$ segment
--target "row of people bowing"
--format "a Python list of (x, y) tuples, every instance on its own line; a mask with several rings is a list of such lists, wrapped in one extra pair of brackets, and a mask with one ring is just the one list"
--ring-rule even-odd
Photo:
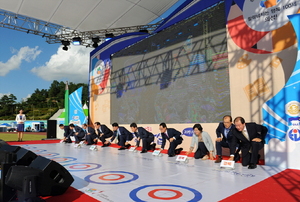
[[(194, 151), (194, 158), (204, 160), (208, 159), (212, 160), (216, 159), (214, 163), (220, 163), (222, 160), (222, 148), (229, 148), (230, 152), (230, 156), (229, 160), (238, 162), (240, 159), (240, 151), (242, 155), (242, 165), (252, 169), (256, 168), (260, 157), (259, 152), (264, 146), (264, 139), (267, 133), (267, 128), (259, 124), (253, 123), (245, 123), (244, 117), (236, 117), (233, 122), (231, 115), (225, 115), (216, 129), (216, 135), (217, 135), (215, 147), (210, 135), (203, 130), (202, 126), (198, 123), (193, 126), (193, 135), (191, 141), (190, 147), (186, 154), (189, 155)], [(135, 138), (136, 138), (136, 143), (135, 147), (139, 147), (142, 140), (142, 148), (141, 153), (145, 153), (148, 151), (154, 151), (156, 147), (153, 134), (142, 127), (138, 127), (136, 123), (130, 124), (131, 133), (124, 127), (118, 125), (118, 123), (113, 123), (111, 131), (106, 125), (95, 122), (93, 128), (84, 123), (81, 127), (69, 123), (69, 126), (59, 125), (60, 128), (64, 130), (64, 137), (63, 141), (66, 143), (71, 143), (71, 137), (75, 137), (75, 142), (85, 141), (87, 145), (97, 144), (99, 140), (102, 142), (102, 147), (108, 147), (113, 141), (117, 140), (119, 146), (120, 146), (119, 150), (124, 150), (130, 148), (131, 146), (129, 142)], [(168, 128), (165, 122), (158, 125), (162, 140), (160, 150), (164, 150), (167, 140), (169, 143), (169, 147), (167, 152), (169, 157), (173, 157), (178, 154), (184, 149), (176, 147), (183, 143), (182, 133), (173, 128)]]

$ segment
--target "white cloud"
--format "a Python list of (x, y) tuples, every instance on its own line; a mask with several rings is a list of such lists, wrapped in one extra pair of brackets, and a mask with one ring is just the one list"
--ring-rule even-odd
[(32, 94), (28, 94), (26, 97), (21, 99), (24, 103), (25, 102), (29, 99), (27, 98), (30, 98)]
[(12, 49), (11, 51), (14, 55), (6, 62), (4, 63), (0, 61), (0, 76), (4, 76), (14, 69), (18, 69), (20, 66), (23, 60), (27, 61), (28, 62), (34, 61), (36, 58), (41, 52), (42, 51), (37, 49), (40, 47), (36, 46), (35, 48), (31, 48), (27, 46), (20, 48), (20, 50)]
[(52, 55), (48, 62), (46, 62), (43, 66), (35, 67), (31, 70), (33, 73), (47, 81), (67, 79), (65, 80), (76, 83), (82, 82), (86, 83), (88, 81), (89, 61), (90, 53), (92, 50), (91, 48), (87, 48), (83, 46), (73, 46), (72, 44), (68, 51), (64, 51), (61, 47), (59, 47), (56, 54)]

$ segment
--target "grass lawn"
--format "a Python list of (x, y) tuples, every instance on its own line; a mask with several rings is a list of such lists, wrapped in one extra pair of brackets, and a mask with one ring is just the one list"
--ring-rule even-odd
[[(32, 133), (30, 132), (26, 132), (24, 133), (23, 134), (23, 141), (36, 140), (40, 140), (47, 137), (46, 133), (44, 132), (39, 132), (41, 133), (36, 132)], [(18, 132), (0, 132), (0, 139), (6, 141), (16, 141), (18, 140), (17, 133)]]

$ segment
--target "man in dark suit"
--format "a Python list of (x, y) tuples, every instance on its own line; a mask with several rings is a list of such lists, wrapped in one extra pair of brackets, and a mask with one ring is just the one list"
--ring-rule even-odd
[(64, 130), (64, 137), (63, 142), (67, 143), (71, 143), (73, 142), (69, 139), (68, 141), (67, 137), (68, 137), (70, 133), (70, 129), (69, 126), (64, 126), (64, 124), (59, 124), (59, 128), (63, 130)]
[(76, 145), (77, 144), (81, 141), (82, 141), (85, 135), (85, 134), (82, 128), (78, 126), (76, 126), (73, 124), (69, 124), (70, 132), (70, 133), (67, 138), (69, 142), (70, 140), (71, 142), (70, 136), (74, 136), (75, 140)]
[[(216, 130), (216, 136), (217, 134), (216, 143), (217, 158), (215, 162), (216, 163), (220, 163), (222, 160), (222, 147), (226, 148), (230, 148), (230, 146), (232, 138), (232, 133), (235, 128), (235, 126), (232, 122), (232, 117), (229, 115), (225, 115), (223, 118), (223, 122), (220, 122)], [(233, 159), (237, 162), (240, 158), (239, 151), (238, 149), (235, 153), (235, 158)]]
[(96, 137), (98, 136), (96, 136), (94, 128), (90, 127), (86, 124), (83, 124), (82, 127), (85, 134), (84, 140), (85, 138), (87, 145), (97, 144), (97, 141), (93, 141), (98, 138)]
[(142, 127), (137, 127), (137, 125), (136, 123), (132, 123), (130, 126), (130, 127), (132, 131), (135, 135), (137, 138), (137, 142), (136, 147), (139, 147), (140, 141), (141, 139), (143, 144), (141, 153), (145, 153), (149, 150), (155, 150), (155, 148), (156, 144), (154, 142), (151, 146), (151, 144), (154, 140), (154, 135)]
[(95, 131), (95, 132), (97, 136), (97, 138), (99, 138), (103, 145), (101, 146), (104, 147), (108, 147), (110, 144), (110, 142), (105, 140), (107, 139), (105, 138), (109, 138), (112, 137), (113, 133), (106, 125), (99, 123), (101, 122), (96, 122), (94, 123)]
[(162, 150), (163, 150), (165, 146), (166, 140), (168, 140), (170, 144), (168, 151), (168, 153), (169, 157), (173, 157), (177, 154), (179, 154), (182, 150), (182, 148), (176, 149), (177, 146), (182, 143), (183, 139), (180, 132), (172, 128), (167, 128), (166, 124), (165, 123), (161, 123), (159, 126), (159, 129), (161, 133), (162, 139), (161, 151)]
[(242, 165), (245, 166), (249, 165), (247, 169), (254, 169), (257, 167), (257, 163), (259, 156), (258, 154), (259, 150), (263, 148), (264, 146), (265, 141), (264, 140), (267, 133), (267, 128), (261, 125), (254, 123), (245, 123), (245, 121), (243, 117), (235, 117), (234, 122), (236, 129), (233, 130), (233, 133), (232, 142), (230, 146), (230, 159), (228, 160), (233, 160), (234, 156), (234, 152), (236, 148), (238, 141), (240, 141), (240, 143), (242, 154)]
[(118, 123), (114, 123), (112, 124), (113, 130), (113, 135), (111, 139), (110, 138), (110, 142), (113, 142), (116, 137), (118, 140), (118, 145), (122, 146), (117, 150), (122, 150), (127, 149), (131, 146), (128, 142), (132, 140), (133, 138), (133, 134), (129, 132), (126, 128), (118, 125)]

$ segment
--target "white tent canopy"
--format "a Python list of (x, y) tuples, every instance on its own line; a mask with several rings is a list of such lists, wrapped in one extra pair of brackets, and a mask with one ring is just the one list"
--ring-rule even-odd
[(84, 31), (99, 30), (140, 25), (146, 25), (160, 16), (179, 0), (0, 0), (0, 9), (1, 9), (47, 22), (56, 24), (80, 31)]

